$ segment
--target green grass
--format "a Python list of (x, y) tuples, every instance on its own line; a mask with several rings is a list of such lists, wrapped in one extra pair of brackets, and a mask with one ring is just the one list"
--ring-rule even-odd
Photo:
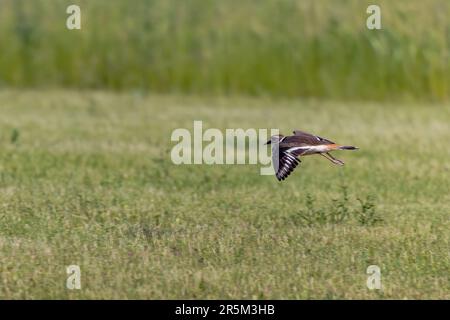
[[(314, 100), (283, 100), (244, 98), (200, 98), (192, 96), (167, 96), (92, 92), (46, 91), (0, 91), (0, 298), (101, 298), (144, 298), (148, 299), (181, 298), (308, 298), (329, 299), (450, 298), (449, 268), (450, 226), (449, 105), (345, 104)], [(321, 157), (306, 157), (296, 171), (281, 184), (272, 176), (259, 176), (259, 166), (241, 165), (227, 166), (173, 165), (170, 160), (170, 134), (174, 128), (192, 128), (193, 120), (204, 120), (204, 127), (231, 128), (280, 128), (284, 134), (295, 128), (313, 132), (343, 143), (360, 146), (360, 151), (335, 154), (346, 161), (345, 167), (334, 166)], [(82, 290), (66, 290), (66, 265), (79, 264), (82, 274)], [(366, 268), (373, 263), (381, 268), (383, 291), (368, 290), (366, 286)]]
[[(382, 10), (382, 31), (370, 31), (366, 28), (367, 8), (374, 1), (364, 0), (257, 0), (211, 0), (133, 0), (133, 4), (124, 0), (32, 0), (1, 0), (0, 5), (0, 87), (57, 87), (149, 90), (158, 93), (238, 94), (287, 97), (314, 97), (337, 99), (366, 99), (384, 101), (399, 100), (448, 101), (450, 89), (450, 3), (446, 0), (377, 0)], [(74, 3), (80, 4), (82, 12), (82, 30), (70, 31), (65, 28), (67, 6)]]

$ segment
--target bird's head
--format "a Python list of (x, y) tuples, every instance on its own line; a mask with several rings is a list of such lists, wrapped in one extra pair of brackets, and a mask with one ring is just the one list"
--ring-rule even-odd
[(271, 139), (265, 143), (266, 145), (269, 144), (276, 144), (280, 142), (284, 136), (280, 134), (276, 135), (271, 136)]

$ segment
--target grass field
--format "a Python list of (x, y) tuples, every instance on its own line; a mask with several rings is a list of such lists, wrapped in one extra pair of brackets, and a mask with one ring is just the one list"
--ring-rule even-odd
[[(169, 96), (62, 91), (8, 91), (0, 91), (0, 298), (120, 298), (226, 298), (316, 298), (321, 299), (450, 298), (450, 222), (449, 105), (405, 105), (362, 103), (337, 103), (315, 100), (278, 100), (258, 98), (202, 98), (191, 96)], [(279, 128), (284, 134), (295, 128), (313, 132), (337, 141), (360, 146), (359, 152), (342, 152), (338, 155), (347, 162), (343, 168), (334, 166), (321, 157), (307, 157), (289, 179), (280, 184), (273, 176), (259, 176), (259, 166), (243, 165), (238, 166), (172, 165), (170, 134), (174, 128), (192, 128), (193, 120), (204, 120), (204, 126), (222, 128)], [(380, 266), (383, 289), (370, 291), (366, 286), (366, 268), (372, 264)], [(82, 290), (66, 290), (66, 265), (80, 265)]]

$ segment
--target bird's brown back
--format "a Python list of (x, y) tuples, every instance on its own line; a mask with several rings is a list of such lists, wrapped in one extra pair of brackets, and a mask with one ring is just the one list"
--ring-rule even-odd
[(327, 139), (304, 132), (299, 130), (295, 130), (293, 136), (286, 136), (281, 143), (280, 147), (287, 148), (299, 146), (310, 146), (328, 144), (333, 144), (335, 143)]

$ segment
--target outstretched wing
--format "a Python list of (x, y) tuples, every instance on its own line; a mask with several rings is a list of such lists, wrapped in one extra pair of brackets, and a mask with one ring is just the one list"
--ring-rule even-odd
[(276, 146), (272, 151), (273, 162), (275, 171), (276, 172), (276, 176), (279, 181), (284, 180), (289, 176), (298, 165), (301, 161), (297, 158), (307, 150), (307, 148), (279, 148)]

